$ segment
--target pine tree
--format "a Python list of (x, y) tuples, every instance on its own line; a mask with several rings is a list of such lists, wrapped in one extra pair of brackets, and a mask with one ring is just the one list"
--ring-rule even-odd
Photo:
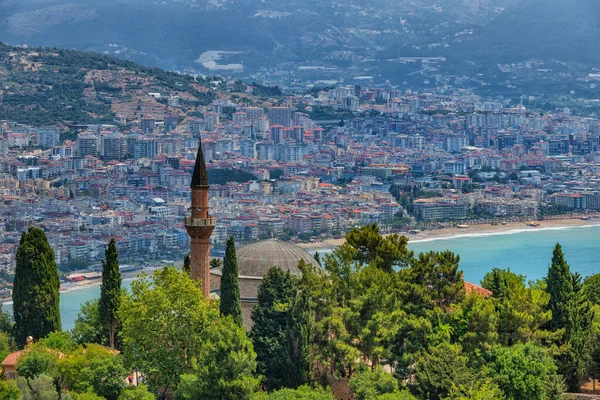
[(190, 255), (189, 253), (185, 255), (183, 262), (183, 271), (189, 275), (191, 276), (191, 260)]
[(55, 262), (54, 253), (48, 242), (44, 231), (38, 228), (30, 227), (27, 232), (22, 235), (16, 257), (16, 266), (13, 290), (13, 314), (15, 322), (15, 339), (19, 347), (24, 346), (27, 337), (31, 336), (36, 340), (44, 337), (52, 332), (61, 330), (61, 324), (59, 304), (60, 297), (59, 290), (60, 286), (58, 273)]
[(238, 279), (238, 269), (234, 238), (230, 237), (227, 242), (223, 268), (220, 285), (220, 290), (221, 294), (220, 301), (220, 312), (222, 316), (226, 316), (231, 315), (236, 323), (241, 327), (243, 324), (243, 319), (242, 315), (240, 293)]
[(115, 348), (115, 336), (118, 323), (117, 312), (120, 306), (122, 277), (119, 268), (118, 253), (115, 240), (111, 239), (105, 251), (105, 260), (102, 261), (103, 269), (101, 289), (101, 293), (99, 303), (99, 312), (101, 321), (104, 327), (108, 329), (109, 345), (111, 348)]
[(552, 262), (549, 268), (546, 280), (547, 286), (546, 290), (550, 297), (548, 308), (552, 313), (552, 318), (547, 327), (552, 331), (560, 331), (564, 333), (558, 344), (563, 350), (556, 358), (558, 373), (564, 376), (568, 387), (570, 391), (579, 391), (580, 382), (586, 371), (586, 364), (590, 357), (589, 347), (593, 314), (590, 304), (585, 297), (580, 275), (572, 273), (568, 264), (564, 258), (561, 246), (557, 244), (553, 252)]

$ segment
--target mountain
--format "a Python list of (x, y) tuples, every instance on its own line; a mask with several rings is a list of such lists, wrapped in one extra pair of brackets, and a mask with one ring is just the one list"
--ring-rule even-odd
[(304, 88), (307, 83), (334, 82), (359, 83), (363, 80), (415, 87), (451, 86), (475, 88), (485, 93), (518, 96), (525, 94), (570, 93), (574, 91), (588, 97), (597, 97), (594, 70), (600, 63), (600, 50), (596, 45), (599, 27), (600, 3), (596, 0), (349, 0), (342, 2), (314, 0), (0, 0), (0, 41), (33, 46), (53, 46), (99, 52), (146, 65), (195, 74), (217, 74), (250, 80), (281, 84), (289, 88)]
[[(160, 121), (167, 112), (173, 112), (180, 117), (196, 115), (197, 106), (209, 104), (220, 92), (208, 80), (147, 67), (143, 67), (134, 63), (103, 55), (71, 50), (14, 48), (0, 44), (0, 119), (33, 125), (113, 123), (116, 115), (131, 120), (140, 119), (142, 115), (150, 114)], [(168, 109), (167, 102), (168, 96), (178, 96), (181, 107)], [(147, 93), (160, 93), (163, 97), (157, 98)]]
[(594, 64), (600, 64), (600, 48), (597, 43), (600, 32), (600, 3), (596, 0), (535, 0), (508, 7), (481, 30), (480, 34), (465, 42), (462, 50), (470, 57), (475, 57), (481, 60), (486, 59), (493, 62), (520, 62), (528, 60), (558, 60), (564, 62), (576, 62)]
[[(409, 55), (443, 42), (443, 38), (469, 26), (486, 24), (516, 0), (354, 0), (339, 2), (316, 0), (103, 0), (46, 0), (36, 1), (0, 0), (0, 40), (14, 44), (44, 45), (97, 51), (168, 69), (201, 72), (224, 71), (222, 63), (241, 64), (248, 74), (275, 67), (284, 67), (289, 62), (345, 67), (362, 63), (382, 54), (394, 56)], [(210, 60), (211, 54), (204, 56), (205, 64), (196, 61), (206, 51), (225, 51), (233, 53), (219, 54), (227, 60)]]

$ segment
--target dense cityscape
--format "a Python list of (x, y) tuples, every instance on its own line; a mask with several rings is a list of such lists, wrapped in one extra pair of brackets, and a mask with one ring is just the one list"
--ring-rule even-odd
[[(387, 232), (488, 220), (534, 219), (544, 215), (600, 209), (600, 196), (594, 176), (600, 132), (600, 120), (570, 115), (568, 108), (545, 113), (467, 93), (416, 93), (345, 86), (271, 99), (285, 105), (258, 107), (236, 103), (231, 96), (194, 109), (201, 117), (182, 118), (178, 98), (168, 93), (147, 93), (148, 103), (161, 105), (154, 114), (118, 115), (114, 124), (69, 127), (57, 126), (37, 128), (4, 120), (0, 126), (2, 179), (2, 268), (10, 272), (21, 231), (32, 223), (41, 224), (50, 234), (58, 265), (76, 266), (97, 263), (108, 238), (115, 237), (123, 261), (187, 252), (188, 240), (182, 222), (190, 196), (189, 181), (197, 144), (200, 136), (212, 181), (210, 196), (218, 221), (212, 239), (216, 252), (223, 251), (225, 239), (232, 235), (241, 244), (271, 237), (306, 242), (341, 236), (352, 227), (377, 222)], [(311, 119), (311, 112), (328, 110), (321, 120)], [(62, 140), (64, 131), (74, 132), (70, 140)], [(166, 106), (155, 101), (166, 97)]]
[(349, 0), (340, 4), (311, 0), (70, 0), (0, 1), (0, 400), (599, 400), (600, 358), (600, 251), (594, 237), (600, 234), (600, 112), (597, 37), (600, 8), (593, 0)]

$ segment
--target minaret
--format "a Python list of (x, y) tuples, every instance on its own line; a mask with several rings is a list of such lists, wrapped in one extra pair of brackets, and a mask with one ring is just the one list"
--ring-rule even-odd
[(204, 296), (207, 301), (210, 297), (210, 237), (216, 223), (216, 218), (209, 216), (209, 186), (207, 173), (201, 144), (200, 140), (191, 183), (191, 217), (185, 217), (185, 226), (190, 239), (191, 279), (202, 281), (203, 291)]

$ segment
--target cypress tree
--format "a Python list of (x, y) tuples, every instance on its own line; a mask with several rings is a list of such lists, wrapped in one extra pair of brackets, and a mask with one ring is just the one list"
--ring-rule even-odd
[(101, 293), (99, 303), (99, 312), (101, 321), (104, 327), (108, 330), (109, 344), (111, 348), (115, 348), (115, 336), (118, 323), (117, 312), (120, 306), (122, 277), (119, 269), (118, 252), (116, 248), (116, 243), (113, 237), (109, 242), (108, 246), (105, 250), (105, 260), (102, 261), (103, 269), (101, 289)]
[(295, 371), (287, 378), (291, 381), (288, 383), (290, 387), (294, 388), (311, 382), (312, 370), (312, 360), (310, 348), (310, 343), (313, 329), (314, 317), (311, 311), (309, 296), (305, 291), (300, 291), (294, 300), (288, 315), (286, 331), (287, 337), (287, 349), (289, 356), (290, 367), (288, 371)]
[(314, 256), (313, 256), (316, 262), (321, 266), (322, 266), (321, 259), (319, 252), (315, 252)]
[(283, 272), (279, 267), (273, 267), (267, 272), (258, 288), (257, 298), (258, 304), (252, 309), (252, 319), (254, 323), (250, 334), (257, 357), (257, 373), (265, 377), (265, 384), (269, 390), (275, 390), (285, 387), (292, 387), (297, 380), (292, 366), (287, 344), (287, 333), (288, 315), (297, 293), (297, 279), (288, 272)]
[(240, 293), (238, 279), (238, 269), (234, 238), (230, 237), (227, 241), (221, 280), (220, 285), (220, 290), (221, 294), (220, 301), (220, 312), (222, 316), (226, 316), (231, 315), (236, 323), (241, 327), (243, 324), (243, 319), (242, 315)]
[(185, 255), (183, 262), (183, 271), (190, 276), (191, 276), (191, 260), (190, 255), (189, 253)]
[(38, 228), (30, 227), (27, 232), (23, 232), (16, 256), (16, 266), (12, 298), (13, 302), (13, 314), (15, 322), (15, 339), (19, 347), (24, 346), (27, 337), (32, 336), (35, 340), (45, 337), (52, 332), (61, 330), (61, 324), (59, 304), (60, 294), (59, 295), (60, 284), (53, 251), (48, 242), (44, 231)]
[(549, 268), (546, 280), (547, 286), (546, 290), (550, 297), (548, 309), (552, 311), (552, 318), (548, 325), (549, 330), (565, 332), (558, 344), (564, 350), (558, 354), (556, 358), (558, 373), (564, 375), (569, 391), (579, 391), (580, 382), (586, 371), (586, 364), (590, 357), (590, 351), (588, 347), (590, 340), (593, 313), (590, 304), (585, 297), (580, 275), (572, 273), (568, 264), (564, 258), (561, 246), (557, 243), (553, 252), (552, 262)]
[(550, 299), (547, 307), (552, 311), (552, 317), (548, 327), (550, 330), (555, 331), (565, 327), (569, 324), (569, 320), (571, 316), (571, 311), (570, 309), (574, 294), (572, 276), (570, 268), (565, 259), (560, 244), (557, 243), (553, 251), (552, 261), (548, 270), (548, 274), (546, 280), (547, 286), (546, 290), (550, 295)]

